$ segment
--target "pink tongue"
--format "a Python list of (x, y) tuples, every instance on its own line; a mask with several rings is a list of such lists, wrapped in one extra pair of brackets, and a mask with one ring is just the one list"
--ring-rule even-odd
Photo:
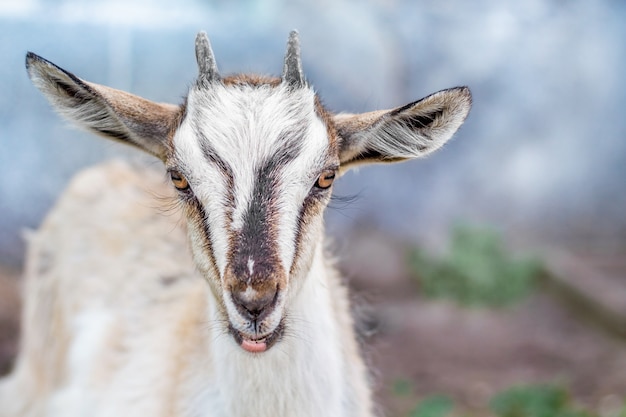
[(245, 350), (253, 353), (264, 352), (267, 348), (265, 341), (255, 341), (243, 339), (242, 342), (241, 347)]

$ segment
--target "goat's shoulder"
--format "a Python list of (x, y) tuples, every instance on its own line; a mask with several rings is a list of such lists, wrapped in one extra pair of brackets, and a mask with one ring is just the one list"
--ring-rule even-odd
[[(188, 355), (189, 345), (203, 342), (187, 335), (201, 334), (208, 288), (196, 272), (187, 247), (186, 234), (177, 212), (166, 206), (174, 201), (162, 174), (147, 168), (116, 161), (85, 170), (74, 178), (37, 231), (32, 233), (29, 239), (26, 273), (22, 344), (15, 380), (23, 388), (53, 392), (59, 380), (64, 380), (67, 389), (56, 392), (51, 399), (51, 407), (82, 403), (73, 396), (71, 387), (82, 387), (75, 392), (89, 392), (97, 386), (116, 386), (112, 382), (128, 372), (127, 364), (142, 363), (152, 371), (132, 374), (139, 378), (159, 380), (156, 385), (144, 384), (152, 391), (135, 394), (149, 399), (160, 398), (164, 401), (174, 394), (170, 385), (179, 378), (184, 366), (173, 362)], [(180, 338), (190, 341), (181, 344)]]
[(194, 275), (193, 263), (188, 252), (184, 224), (176, 207), (176, 200), (164, 179), (164, 175), (146, 167), (135, 166), (119, 161), (114, 161), (82, 171), (72, 181), (31, 240), (32, 254), (28, 258), (34, 265), (28, 265), (29, 274), (44, 277), (48, 276), (60, 280), (57, 284), (66, 295), (76, 294), (74, 305), (88, 303), (93, 307), (95, 302), (108, 303), (118, 303), (128, 295), (136, 296), (140, 292), (151, 298), (155, 297), (161, 287), (167, 287), (185, 277)]

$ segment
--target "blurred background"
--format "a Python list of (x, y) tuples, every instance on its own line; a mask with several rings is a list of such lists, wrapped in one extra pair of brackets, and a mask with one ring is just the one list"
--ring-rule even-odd
[[(368, 355), (375, 371), (377, 396), (386, 415), (437, 416), (460, 415), (534, 416), (525, 401), (557, 406), (548, 414), (588, 412), (604, 416), (623, 416), (626, 387), (626, 153), (626, 3), (617, 0), (437, 1), (391, 0), (248, 1), (152, 0), (119, 1), (35, 0), (0, 0), (0, 271), (0, 372), (7, 372), (16, 349), (20, 274), (25, 252), (24, 229), (35, 229), (75, 172), (109, 158), (141, 159), (134, 151), (68, 127), (29, 82), (24, 69), (24, 54), (30, 50), (87, 80), (125, 90), (156, 101), (179, 103), (196, 74), (193, 40), (199, 29), (208, 31), (221, 72), (280, 73), (287, 34), (294, 27), (300, 31), (305, 74), (332, 111), (360, 112), (399, 106), (450, 86), (469, 85), (475, 105), (465, 125), (446, 147), (425, 160), (395, 165), (370, 167), (345, 175), (335, 188), (336, 200), (327, 214), (327, 227), (360, 306)], [(507, 415), (516, 407), (527, 411)]]

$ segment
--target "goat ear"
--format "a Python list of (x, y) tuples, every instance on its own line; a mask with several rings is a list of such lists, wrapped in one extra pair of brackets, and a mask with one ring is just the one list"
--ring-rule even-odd
[(178, 106), (156, 103), (122, 91), (84, 81), (37, 55), (30, 52), (26, 55), (26, 68), (31, 81), (39, 89), (58, 112), (78, 125), (102, 136), (122, 142), (139, 148), (163, 160), (166, 156), (168, 147), (168, 137), (177, 119), (180, 110)]
[(441, 147), (461, 126), (468, 114), (471, 106), (471, 93), (467, 87), (459, 87), (438, 92), (420, 100), (392, 110), (377, 111), (356, 115), (340, 114), (333, 117), (340, 139), (340, 150), (341, 172), (359, 164), (382, 162), (397, 162), (424, 156)]

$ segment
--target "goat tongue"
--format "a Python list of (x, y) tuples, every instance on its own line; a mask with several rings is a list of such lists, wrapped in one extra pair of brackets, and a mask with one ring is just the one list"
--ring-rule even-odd
[(263, 352), (267, 349), (267, 345), (265, 341), (265, 339), (257, 340), (249, 340), (244, 338), (241, 343), (241, 347), (245, 350), (252, 353), (258, 353)]

